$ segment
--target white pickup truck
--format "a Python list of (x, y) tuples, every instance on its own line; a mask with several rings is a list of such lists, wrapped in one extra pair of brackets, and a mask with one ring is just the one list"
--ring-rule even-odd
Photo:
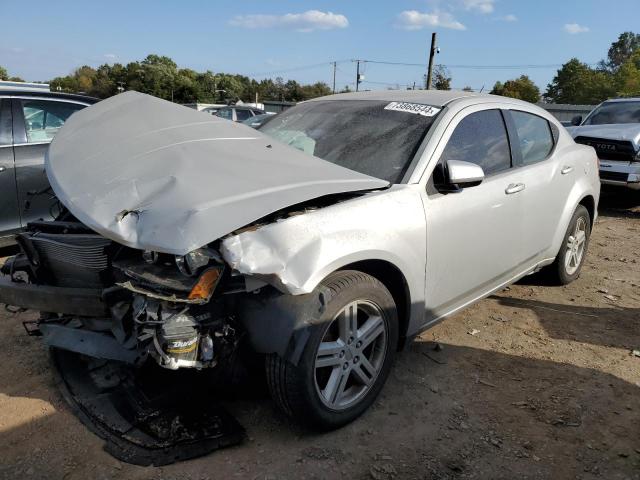
[(598, 105), (584, 120), (579, 115), (572, 120), (574, 126), (567, 128), (576, 142), (591, 146), (595, 149), (599, 160), (600, 179), (603, 184), (615, 185), (640, 190), (640, 98), (610, 99)]

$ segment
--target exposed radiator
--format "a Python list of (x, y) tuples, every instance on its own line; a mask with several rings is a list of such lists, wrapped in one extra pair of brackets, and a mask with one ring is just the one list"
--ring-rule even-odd
[(37, 233), (29, 236), (30, 241), (40, 257), (40, 271), (47, 275), (52, 283), (57, 286), (88, 288), (99, 288), (105, 285), (109, 272), (110, 263), (107, 249), (113, 242), (96, 234), (61, 234)]

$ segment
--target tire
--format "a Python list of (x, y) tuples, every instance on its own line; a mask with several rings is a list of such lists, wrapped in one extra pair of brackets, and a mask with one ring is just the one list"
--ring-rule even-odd
[[(354, 420), (370, 407), (380, 392), (387, 378), (396, 353), (398, 341), (398, 319), (396, 306), (392, 296), (382, 283), (375, 278), (362, 272), (345, 270), (332, 273), (320, 285), (330, 290), (330, 298), (319, 322), (308, 327), (310, 335), (297, 366), (274, 354), (266, 356), (267, 381), (271, 395), (280, 409), (297, 421), (317, 430), (331, 430), (342, 426)], [(355, 316), (356, 328), (348, 329), (349, 321), (345, 311), (358, 312)], [(318, 356), (321, 343), (325, 354)]]
[[(587, 252), (591, 230), (591, 221), (590, 216), (586, 208), (582, 205), (578, 205), (569, 224), (567, 231), (564, 236), (561, 248), (553, 264), (550, 265), (549, 272), (554, 282), (560, 285), (565, 285), (570, 283), (579, 277), (584, 260)], [(575, 235), (579, 230), (584, 232), (584, 238), (577, 251), (571, 249), (575, 247)], [(576, 264), (577, 257), (573, 256), (573, 252), (579, 252), (579, 259)]]

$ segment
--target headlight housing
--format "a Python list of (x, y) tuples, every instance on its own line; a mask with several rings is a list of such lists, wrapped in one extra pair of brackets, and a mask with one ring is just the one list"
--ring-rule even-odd
[(186, 276), (191, 277), (197, 275), (200, 270), (209, 264), (212, 257), (206, 249), (198, 249), (190, 252), (183, 256), (175, 256), (175, 262), (179, 271)]

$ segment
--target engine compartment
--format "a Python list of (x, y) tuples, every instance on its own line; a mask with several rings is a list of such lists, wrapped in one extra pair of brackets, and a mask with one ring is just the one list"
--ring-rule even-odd
[[(247, 292), (244, 279), (231, 274), (214, 248), (205, 247), (182, 257), (138, 250), (120, 245), (93, 232), (67, 215), (65, 220), (32, 223), (17, 239), (21, 252), (7, 262), (2, 270), (14, 283), (57, 288), (60, 295), (70, 298), (54, 311), (41, 311), (40, 319), (29, 330), (31, 334), (41, 334), (49, 345), (101, 358), (142, 365), (149, 357), (163, 367), (174, 370), (180, 368), (210, 368), (223, 364), (233, 356), (242, 336), (242, 328), (231, 314), (234, 294)], [(66, 304), (73, 310), (73, 294), (80, 292), (95, 292), (95, 301), (102, 303), (105, 314), (80, 315), (67, 312)]]

